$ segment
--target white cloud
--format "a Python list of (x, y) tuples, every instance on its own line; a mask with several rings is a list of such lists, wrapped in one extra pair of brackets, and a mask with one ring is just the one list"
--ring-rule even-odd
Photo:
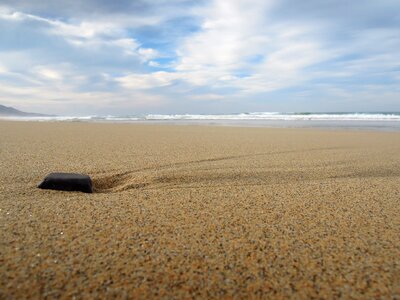
[(35, 17), (33, 18), (47, 23), (52, 26), (49, 31), (55, 35), (60, 35), (67, 38), (76, 38), (87, 39), (89, 40), (96, 37), (103, 36), (115, 36), (121, 34), (121, 29), (113, 24), (112, 23), (96, 22), (90, 22), (84, 21), (76, 23), (69, 23), (56, 20)]
[(60, 35), (65, 37), (76, 38), (92, 38), (100, 34), (110, 34), (114, 33), (118, 29), (111, 24), (105, 23), (85, 22), (81, 22), (77, 24), (72, 24), (60, 21), (42, 17), (34, 15), (16, 11), (12, 11), (6, 8), (2, 8), (0, 11), (0, 18), (7, 20), (14, 21), (35, 21), (44, 24), (50, 25), (49, 32), (56, 35)]
[(143, 110), (158, 107), (166, 104), (167, 100), (162, 95), (150, 94), (138, 91), (133, 91), (127, 92), (123, 91), (113, 92), (80, 92), (75, 90), (73, 86), (65, 85), (59, 88), (53, 85), (27, 86), (17, 86), (9, 84), (3, 84), (0, 88), (0, 103), (7, 105), (13, 106), (17, 103), (19, 108), (32, 111), (39, 111), (45, 113), (57, 114), (64, 115), (73, 114), (80, 110), (81, 113), (92, 114), (98, 111), (102, 113), (108, 112), (112, 114), (112, 109), (115, 108), (124, 107), (126, 113), (131, 113), (133, 114), (139, 110)]
[(146, 62), (157, 57), (159, 54), (155, 49), (147, 48), (142, 48), (140, 43), (136, 40), (130, 37), (126, 37), (125, 28), (118, 23), (107, 21), (94, 21), (66, 22), (62, 21), (19, 12), (14, 12), (4, 8), (0, 12), (0, 18), (13, 21), (33, 21), (48, 25), (47, 32), (52, 35), (61, 36), (72, 45), (79, 47), (84, 47), (87, 49), (95, 49), (103, 47), (112, 47), (119, 48), (126, 55), (137, 56), (142, 62)]
[(8, 69), (4, 66), (0, 64), (0, 74), (3, 73), (7, 73), (8, 71)]
[(208, 94), (204, 94), (196, 95), (192, 96), (191, 99), (198, 100), (216, 100), (220, 101), (226, 99), (226, 97), (222, 95), (209, 93)]
[(275, 40), (278, 48), (266, 56), (265, 60), (253, 68), (253, 74), (238, 81), (237, 84), (242, 90), (250, 93), (257, 92), (264, 92), (271, 91), (301, 84), (314, 78), (315, 74), (303, 71), (305, 68), (328, 59), (333, 54), (324, 51), (316, 42), (304, 41), (294, 43), (290, 39), (286, 41), (285, 36)]
[(160, 68), (163, 66), (161, 64), (155, 61), (151, 61), (153, 60), (149, 61), (148, 65), (152, 67), (156, 67)]
[(158, 57), (160, 54), (155, 49), (149, 48), (139, 48), (138, 50), (138, 54), (146, 61), (148, 61)]
[(131, 38), (119, 38), (121, 39), (116, 39), (111, 41), (110, 44), (113, 45), (117, 46), (123, 49), (124, 49), (125, 53), (129, 55), (134, 55), (136, 50), (139, 49), (140, 44), (135, 40)]
[[(339, 97), (351, 102), (353, 98), (377, 99), (380, 93), (392, 101), (398, 93), (400, 58), (400, 37), (398, 27), (381, 24), (375, 27), (375, 19), (365, 16), (351, 26), (352, 22), (326, 10), (327, 4), (298, 4), (293, 1), (269, 0), (212, 0), (190, 4), (184, 0), (167, 1), (160, 0), (155, 3), (148, 2), (136, 11), (136, 6), (130, 11), (122, 11), (120, 5), (114, 6), (108, 3), (92, 14), (89, 9), (96, 1), (84, 4), (86, 12), (73, 12), (81, 5), (71, 4), (66, 15), (56, 14), (65, 11), (42, 3), (43, 12), (32, 4), (16, 5), (13, 9), (0, 6), (0, 20), (4, 28), (4, 46), (0, 52), (0, 101), (26, 101), (32, 105), (39, 103), (71, 109), (65, 103), (106, 106), (112, 107), (113, 101), (126, 107), (145, 107), (164, 103), (185, 99), (189, 103), (204, 103), (234, 101), (241, 107), (247, 107), (245, 103), (270, 97), (281, 90), (290, 94), (289, 87), (300, 87), (303, 91), (292, 92), (293, 99), (308, 98), (300, 93), (321, 94), (326, 89), (325, 96)], [(328, 14), (331, 19), (313, 18), (315, 12)], [(21, 37), (17, 42), (9, 28), (17, 31)], [(304, 14), (296, 13), (301, 9), (311, 9)], [(65, 50), (59, 47), (61, 38), (67, 43), (61, 43)], [(154, 68), (162, 68), (163, 71), (154, 72)], [(386, 87), (393, 93), (383, 93)], [(290, 4), (295, 13), (286, 8)], [(349, 13), (356, 13), (351, 5)], [(14, 27), (7, 24), (19, 24)], [(374, 21), (366, 25), (370, 19)]]
[[(275, 1), (253, 0), (250, 6), (246, 0), (219, 1), (215, 0), (209, 4), (192, 12), (202, 20), (201, 30), (184, 38), (177, 48), (177, 57), (176, 62), (170, 65), (175, 72), (159, 72), (143, 74), (131, 73), (125, 76), (120, 76), (117, 80), (123, 87), (131, 89), (144, 89), (171, 85), (174, 80), (180, 79), (190, 85), (197, 86), (206, 86), (212, 88), (231, 87), (247, 92), (258, 92), (269, 91), (290, 86), (301, 81), (295, 79), (305, 67), (312, 65), (326, 58), (317, 42), (308, 40), (309, 28), (295, 24), (276, 24), (269, 21), (268, 16)], [(29, 19), (48, 24), (50, 34), (63, 36), (67, 41), (77, 47), (84, 47), (88, 49), (103, 47), (115, 47), (119, 49), (127, 56), (136, 56), (141, 62), (148, 62), (150, 66), (161, 67), (154, 59), (163, 55), (154, 49), (141, 47), (140, 42), (130, 37), (125, 37), (125, 28), (109, 22), (80, 21), (75, 23), (49, 19), (18, 12), (4, 12), (0, 15), (21, 21)], [(47, 73), (51, 77), (56, 75)]]
[(202, 30), (186, 38), (183, 44), (178, 49), (179, 62), (177, 66), (177, 70), (191, 72), (208, 70), (217, 71), (218, 75), (226, 74), (245, 66), (244, 61), (250, 56), (260, 54), (261, 47), (266, 45), (268, 38), (258, 30), (262, 23), (259, 17), (265, 9), (265, 5), (266, 1), (259, 1), (250, 5), (244, 1), (236, 1), (215, 1), (208, 7), (198, 11), (198, 13), (203, 19)]
[(43, 66), (38, 66), (34, 68), (34, 73), (35, 73), (39, 76), (44, 79), (50, 80), (54, 80), (58, 81), (63, 79), (63, 76), (60, 71), (56, 70), (57, 69), (50, 68)]
[(287, 87), (299, 82), (296, 78), (304, 68), (328, 58), (331, 53), (325, 52), (317, 42), (309, 39), (311, 29), (297, 24), (276, 24), (268, 19), (270, 9), (274, 6), (274, 1), (252, 1), (251, 5), (246, 0), (236, 0), (232, 1), (213, 1), (211, 5), (198, 12), (203, 18), (202, 30), (186, 38), (178, 50), (178, 60), (176, 68), (190, 84), (220, 87), (234, 87), (246, 91), (263, 92)]
[(160, 71), (156, 72), (147, 74), (134, 74), (134, 73), (124, 76), (116, 78), (116, 81), (124, 87), (128, 89), (147, 89), (168, 86), (174, 83), (173, 82), (181, 77), (178, 73)]

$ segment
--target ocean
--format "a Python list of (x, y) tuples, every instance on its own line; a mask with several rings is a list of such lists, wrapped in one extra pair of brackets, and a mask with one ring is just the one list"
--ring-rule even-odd
[(92, 115), (90, 116), (62, 116), (40, 117), (1, 117), (4, 119), (26, 121), (39, 121), (43, 122), (47, 121), (70, 122), (104, 122), (127, 123), (142, 123), (196, 125), (244, 126), (251, 127), (296, 128), (294, 127), (305, 128), (346, 129), (396, 131), (400, 131), (400, 112), (353, 112), (315, 113), (311, 112), (293, 113), (271, 112), (251, 112), (249, 113), (215, 114), (149, 114), (118, 116), (109, 115), (103, 116)]

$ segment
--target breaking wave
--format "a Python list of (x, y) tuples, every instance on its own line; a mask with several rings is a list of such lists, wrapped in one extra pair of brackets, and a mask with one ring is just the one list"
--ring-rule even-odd
[(294, 121), (299, 120), (304, 121), (308, 120), (331, 121), (400, 121), (400, 113), (311, 113), (307, 112), (299, 113), (262, 112), (261, 112), (254, 112), (250, 113), (216, 114), (152, 114), (140, 115), (118, 116), (109, 115), (107, 116), (60, 116), (38, 117), (3, 117), (3, 119), (33, 120), (42, 121), (75, 121), (80, 122), (101, 121), (122, 122), (149, 121), (169, 121), (192, 120), (196, 121), (209, 120), (266, 120)]

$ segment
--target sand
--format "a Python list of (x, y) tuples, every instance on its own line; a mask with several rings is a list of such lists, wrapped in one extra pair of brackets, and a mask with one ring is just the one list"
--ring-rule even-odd
[[(348, 298), (400, 298), (400, 132), (326, 131), (311, 129), (282, 129), (194, 126), (72, 123), (0, 122), (0, 299), (41, 298), (198, 298)], [(41, 190), (35, 187), (48, 173), (56, 171), (86, 173), (94, 179), (95, 194)]]

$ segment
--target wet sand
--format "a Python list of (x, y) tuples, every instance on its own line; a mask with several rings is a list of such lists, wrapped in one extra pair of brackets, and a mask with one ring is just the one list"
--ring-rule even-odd
[[(73, 123), (39, 123), (2, 121), (0, 128), (0, 298), (126, 298), (311, 298), (400, 298), (400, 132), (326, 131), (311, 129), (283, 129), (193, 126)], [(86, 173), (93, 178), (96, 193), (90, 194), (40, 190), (35, 187), (47, 174), (54, 171)]]

